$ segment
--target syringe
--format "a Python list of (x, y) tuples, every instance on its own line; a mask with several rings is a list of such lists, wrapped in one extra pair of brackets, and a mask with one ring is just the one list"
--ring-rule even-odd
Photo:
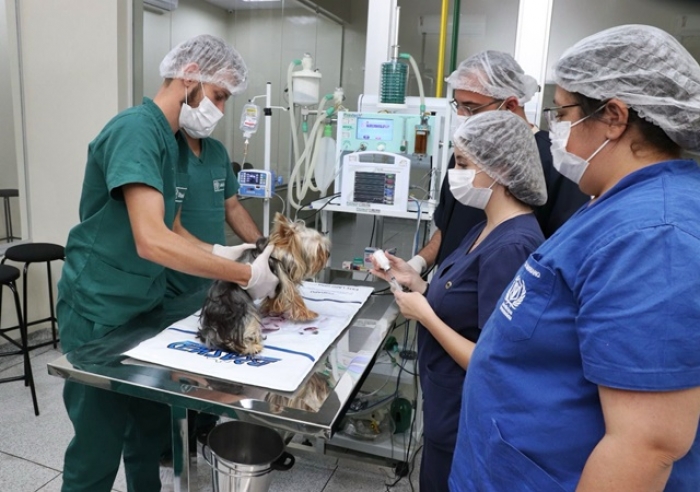
[(402, 289), (400, 285), (395, 278), (393, 274), (389, 273), (390, 268), (391, 268), (389, 260), (386, 256), (383, 250), (379, 249), (373, 252), (373, 256), (379, 265), (382, 270), (390, 275), (390, 279), (389, 282), (391, 286), (392, 291), (398, 290), (401, 291)]

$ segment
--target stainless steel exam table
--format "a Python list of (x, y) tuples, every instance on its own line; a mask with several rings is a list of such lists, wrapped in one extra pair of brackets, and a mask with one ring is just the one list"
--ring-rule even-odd
[[(114, 330), (104, 337), (86, 344), (48, 364), (49, 373), (76, 382), (167, 404), (172, 410), (174, 486), (177, 492), (189, 491), (189, 449), (187, 425), (187, 409), (231, 417), (272, 427), (289, 435), (296, 434), (327, 440), (333, 435), (342, 417), (370, 369), (398, 312), (393, 295), (372, 295), (347, 328), (319, 359), (307, 378), (294, 393), (271, 392), (263, 388), (243, 385), (133, 360), (121, 355), (142, 341), (152, 337), (171, 324), (191, 314), (201, 307), (205, 291), (176, 298)], [(333, 384), (317, 412), (301, 409), (310, 407), (304, 403), (313, 382), (308, 381), (318, 373)], [(385, 288), (386, 283), (372, 284), (361, 283)], [(360, 283), (346, 280), (337, 283)]]

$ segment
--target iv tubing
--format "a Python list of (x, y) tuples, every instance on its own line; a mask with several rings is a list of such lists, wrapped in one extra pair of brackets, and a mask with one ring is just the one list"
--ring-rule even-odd
[(425, 97), (422, 79), (418, 66), (414, 58), (410, 54), (406, 53), (403, 53), (399, 56), (404, 59), (408, 59), (413, 70), (415, 74), (418, 86), (420, 98), (420, 111), (421, 117), (425, 112)]
[[(304, 129), (304, 138), (305, 150), (295, 164), (293, 173), (296, 179), (296, 194), (298, 202), (302, 201), (308, 191), (310, 181), (313, 174), (314, 164), (313, 166), (312, 158), (317, 142), (320, 141), (316, 136), (321, 131), (320, 124), (323, 120), (321, 116), (326, 101), (333, 97), (327, 94), (320, 102), (318, 106), (316, 119), (309, 136)], [(304, 172), (303, 181), (301, 174), (297, 172), (303, 160)], [(332, 110), (327, 116), (330, 117), (332, 114)], [(293, 181), (290, 176), (290, 183)], [(311, 188), (318, 191), (315, 187)]]
[[(301, 202), (310, 188), (316, 191), (319, 189), (311, 184), (313, 173), (319, 154), (317, 147), (322, 137), (322, 129), (319, 131), (321, 125), (326, 117), (330, 117), (334, 112), (336, 108), (331, 107), (322, 114), (318, 115), (311, 132), (309, 142), (313, 145), (306, 145), (306, 147), (297, 161), (290, 176), (287, 192), (287, 196), (291, 206), (298, 209), (302, 207)], [(306, 173), (303, 183), (300, 180), (299, 171), (304, 164)], [(294, 193), (291, 186), (295, 181), (300, 189), (296, 189), (296, 201), (294, 198)], [(310, 159), (310, 164), (307, 169), (305, 162)], [(328, 99), (327, 95), (324, 100)]]
[(295, 162), (299, 160), (299, 152), (298, 139), (296, 133), (296, 122), (294, 110), (293, 93), (292, 78), (292, 74), (294, 67), (301, 64), (301, 60), (295, 59), (289, 65), (287, 76), (288, 96), (290, 108), (290, 114), (293, 149)]

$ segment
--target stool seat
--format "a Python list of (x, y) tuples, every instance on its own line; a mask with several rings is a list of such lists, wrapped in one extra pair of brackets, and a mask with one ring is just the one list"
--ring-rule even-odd
[(0, 265), (0, 284), (7, 284), (14, 281), (19, 278), (21, 272), (17, 268), (7, 265)]
[[(0, 262), (3, 266), (6, 260), (22, 263), (24, 263), (22, 288), (23, 294), (23, 303), (22, 310), (24, 317), (24, 326), (26, 330), (31, 326), (49, 321), (51, 323), (52, 335), (52, 341), (40, 343), (26, 347), (30, 350), (50, 344), (57, 348), (58, 337), (57, 334), (57, 320), (54, 307), (53, 286), (51, 268), (51, 261), (65, 259), (65, 249), (63, 246), (51, 243), (25, 243), (8, 248), (5, 252), (4, 257)], [(46, 263), (48, 281), (48, 285), (50, 316), (45, 318), (28, 321), (28, 302), (27, 275), (29, 266), (33, 263)]]
[(0, 198), (20, 197), (19, 196), (19, 190), (17, 189), (0, 189)]
[(43, 262), (57, 260), (63, 260), (65, 256), (65, 248), (60, 245), (49, 243), (28, 243), (10, 247), (6, 250), (4, 255), (9, 260), (26, 263)]

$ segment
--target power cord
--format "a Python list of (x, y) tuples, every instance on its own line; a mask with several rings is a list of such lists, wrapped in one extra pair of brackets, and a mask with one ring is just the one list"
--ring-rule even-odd
[[(307, 217), (306, 218), (307, 220), (314, 217), (317, 214), (332, 202), (336, 198), (340, 197), (340, 193), (337, 193), (324, 198), (329, 198), (327, 202), (323, 205), (317, 209), (311, 209), (316, 211)], [(296, 211), (295, 215), (294, 220), (297, 220), (299, 212), (303, 210), (316, 200), (304, 204)]]

